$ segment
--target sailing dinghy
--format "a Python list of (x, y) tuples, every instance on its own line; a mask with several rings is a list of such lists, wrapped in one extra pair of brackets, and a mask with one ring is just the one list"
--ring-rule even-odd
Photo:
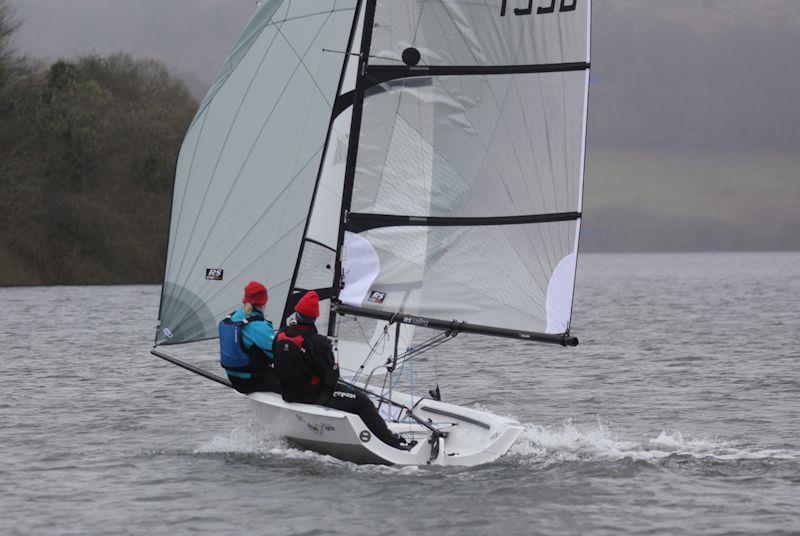
[(154, 354), (224, 384), (228, 381), (164, 354), (163, 347), (217, 338), (217, 322), (233, 310), (247, 281), (257, 278), (267, 282), (271, 294), (266, 313), (272, 321), (286, 319), (303, 293), (315, 289), (322, 299), (318, 328), (333, 341), (343, 379), (372, 397), (391, 429), (419, 442), (410, 452), (396, 450), (374, 439), (358, 416), (321, 406), (286, 403), (273, 392), (247, 395), (259, 422), (302, 447), (360, 463), (470, 465), (491, 462), (506, 453), (524, 428), (515, 420), (443, 402), (438, 388), (427, 393), (398, 392), (398, 376), (418, 357), (463, 333), (518, 339), (519, 344), (544, 343), (573, 346), (578, 342), (570, 331), (582, 206), (590, 48), (591, 0), (268, 0), (263, 1), (231, 52), (188, 131), (177, 162), (165, 275)]

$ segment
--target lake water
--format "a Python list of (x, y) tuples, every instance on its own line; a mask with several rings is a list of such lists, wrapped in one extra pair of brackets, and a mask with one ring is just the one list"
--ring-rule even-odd
[[(475, 468), (359, 466), (291, 448), (251, 423), (244, 399), (225, 388), (149, 356), (159, 296), (158, 287), (0, 288), (0, 534), (396, 534), (407, 531), (440, 534), (800, 534), (800, 254), (586, 255), (581, 261), (573, 328), (582, 345), (573, 349), (463, 336), (440, 348), (436, 361), (444, 400), (517, 417), (527, 431), (503, 460)], [(176, 352), (216, 372), (212, 344)], [(432, 388), (432, 377), (418, 380)]]

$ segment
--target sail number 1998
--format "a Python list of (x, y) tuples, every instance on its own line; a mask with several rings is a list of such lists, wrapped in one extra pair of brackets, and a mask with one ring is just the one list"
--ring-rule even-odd
[[(576, 10), (578, 0), (560, 0), (559, 12), (567, 12)], [(528, 0), (527, 4), (527, 8), (515, 8), (513, 11), (516, 16), (532, 15), (533, 11), (533, 6), (534, 0)], [(549, 0), (550, 2), (549, 6), (542, 6), (538, 7), (536, 13), (539, 14), (546, 14), (555, 12), (558, 0)], [(501, 16), (506, 16), (508, 4), (508, 0), (502, 0), (501, 9)]]

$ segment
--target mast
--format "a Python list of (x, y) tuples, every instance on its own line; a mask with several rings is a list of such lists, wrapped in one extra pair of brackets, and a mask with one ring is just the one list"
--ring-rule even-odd
[[(365, 9), (363, 30), (356, 82), (353, 98), (352, 116), (342, 201), (341, 215), (335, 263), (335, 271), (333, 288), (337, 300), (342, 286), (343, 269), (342, 264), (342, 252), (344, 245), (345, 231), (351, 206), (360, 138), (364, 99), (366, 67), (369, 59), (375, 12), (377, 0), (363, 0)], [(336, 332), (336, 308), (331, 308), (328, 330), (328, 336), (334, 336)]]

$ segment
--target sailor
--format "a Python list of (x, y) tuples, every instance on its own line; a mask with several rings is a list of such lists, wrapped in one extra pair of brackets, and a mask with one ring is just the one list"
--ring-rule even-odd
[(327, 337), (318, 334), (315, 323), (319, 315), (319, 295), (311, 290), (304, 295), (295, 307), (295, 312), (288, 320), (286, 329), (279, 332), (274, 342), (275, 372), (279, 379), (281, 392), (285, 401), (321, 405), (358, 415), (376, 438), (393, 447), (402, 450), (410, 450), (416, 443), (407, 444), (403, 438), (392, 433), (368, 397), (339, 381), (339, 373), (330, 342)]
[(235, 389), (241, 393), (247, 394), (258, 391), (269, 391), (278, 392), (277, 380), (274, 375), (272, 348), (275, 334), (273, 324), (264, 317), (264, 308), (268, 300), (268, 291), (264, 285), (256, 281), (252, 281), (244, 288), (243, 306), (219, 323), (220, 361)]

